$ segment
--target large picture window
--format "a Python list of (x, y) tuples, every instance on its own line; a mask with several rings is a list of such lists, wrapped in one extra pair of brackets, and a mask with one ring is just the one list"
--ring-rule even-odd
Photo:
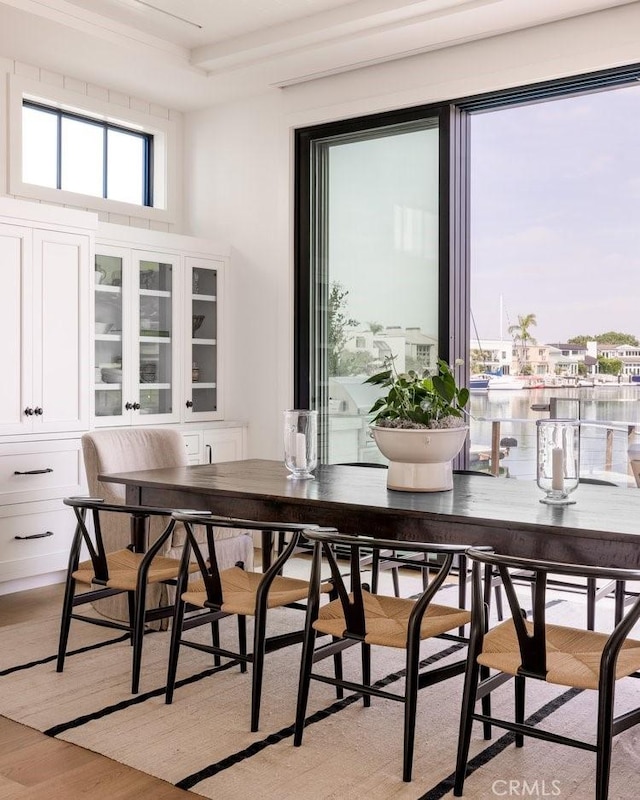
[(370, 410), (380, 391), (365, 380), (385, 368), (392, 358), (397, 371), (434, 369), (439, 356), (449, 357), (451, 280), (449, 239), (441, 234), (448, 228), (450, 214), (447, 175), (450, 120), (445, 110), (432, 108), (401, 115), (330, 125), (298, 133), (298, 196), (296, 404), (320, 411), (320, 451), (322, 462), (380, 461), (380, 454), (369, 435)]

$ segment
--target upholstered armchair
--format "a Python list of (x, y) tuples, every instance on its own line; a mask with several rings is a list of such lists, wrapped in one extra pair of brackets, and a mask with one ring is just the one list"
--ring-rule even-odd
[[(186, 466), (188, 461), (184, 440), (180, 433), (174, 429), (148, 428), (134, 428), (102, 430), (84, 434), (82, 438), (83, 454), (89, 494), (112, 504), (125, 504), (125, 489), (122, 485), (98, 481), (98, 474), (133, 471), (147, 469)], [(240, 560), (248, 571), (253, 569), (253, 539), (251, 535), (234, 529), (216, 528), (215, 533), (217, 559), (222, 569), (234, 566)], [(103, 537), (108, 550), (120, 550), (130, 542), (129, 522), (126, 516), (114, 514), (103, 526)], [(94, 606), (101, 614), (114, 619), (122, 620), (127, 618), (128, 612), (125, 596), (116, 596), (99, 600)], [(185, 535), (184, 526), (178, 525), (163, 550), (163, 554), (177, 558), (181, 556)], [(167, 591), (166, 586), (150, 586), (146, 605), (151, 608), (165, 601), (161, 594)], [(150, 528), (150, 541), (154, 541), (163, 531), (168, 521), (160, 517), (152, 517)]]

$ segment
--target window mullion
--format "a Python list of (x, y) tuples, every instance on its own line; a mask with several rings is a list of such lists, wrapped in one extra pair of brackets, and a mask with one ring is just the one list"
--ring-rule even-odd
[(57, 189), (62, 189), (62, 115), (59, 111), (57, 114), (57, 141), (56, 158), (57, 162), (56, 167), (56, 181)]
[(103, 197), (108, 199), (108, 126), (105, 125), (103, 129)]

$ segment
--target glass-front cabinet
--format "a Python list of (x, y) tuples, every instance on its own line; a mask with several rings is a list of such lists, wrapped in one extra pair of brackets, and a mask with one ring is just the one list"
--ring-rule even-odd
[(95, 315), (94, 410), (96, 425), (112, 425), (174, 422), (180, 420), (179, 392), (178, 327), (180, 323), (179, 306), (180, 256), (100, 245), (96, 248), (95, 269)]
[(219, 372), (219, 356), (217, 334), (219, 327), (219, 309), (218, 298), (222, 277), (222, 263), (206, 259), (187, 257), (185, 261), (186, 285), (187, 328), (191, 326), (185, 341), (185, 349), (184, 353), (186, 398), (185, 405), (185, 420), (214, 419), (219, 416), (218, 388), (217, 379)]

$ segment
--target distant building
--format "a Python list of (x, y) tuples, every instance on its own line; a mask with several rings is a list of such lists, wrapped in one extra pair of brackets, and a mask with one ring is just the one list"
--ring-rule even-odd
[(631, 345), (613, 345), (604, 343), (598, 345), (598, 356), (610, 359), (619, 359), (623, 363), (621, 374), (627, 376), (636, 375), (640, 375), (640, 347)]
[(546, 346), (551, 349), (549, 353), (550, 367), (550, 373), (565, 376), (577, 376), (580, 374), (579, 369), (579, 364), (584, 364), (589, 351), (587, 345), (570, 343), (550, 343)]

